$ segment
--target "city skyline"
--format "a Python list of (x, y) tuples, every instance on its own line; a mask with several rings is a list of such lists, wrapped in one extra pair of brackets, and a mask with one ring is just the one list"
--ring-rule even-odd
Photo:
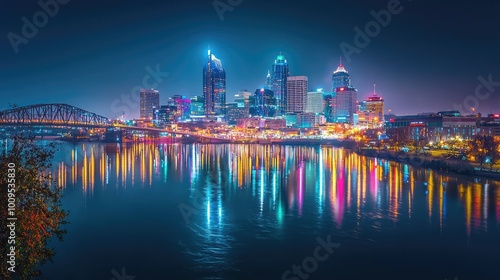
[[(136, 87), (145, 88), (142, 81), (149, 75), (148, 83), (161, 92), (160, 104), (175, 94), (190, 96), (202, 95), (202, 84), (199, 78), (199, 69), (203, 63), (208, 44), (226, 64), (228, 102), (239, 90), (246, 89), (252, 92), (261, 85), (277, 54), (282, 51), (290, 66), (290, 75), (305, 75), (309, 77), (310, 90), (330, 88), (332, 72), (337, 68), (339, 57), (344, 57), (343, 63), (353, 76), (353, 83), (358, 90), (358, 99), (362, 100), (370, 95), (373, 81), (377, 80), (379, 92), (386, 102), (386, 107), (398, 115), (453, 109), (455, 105), (461, 106), (464, 114), (472, 107), (463, 105), (479, 100), (476, 110), (484, 115), (494, 112), (500, 97), (495, 93), (500, 75), (494, 62), (499, 60), (494, 43), (489, 43), (496, 17), (487, 15), (499, 5), (494, 2), (471, 4), (457, 3), (462, 9), (451, 10), (443, 3), (402, 3), (402, 13), (392, 15), (391, 23), (381, 29), (359, 53), (351, 54), (349, 63), (340, 46), (344, 42), (352, 45), (356, 34), (354, 27), (363, 28), (375, 18), (371, 13), (386, 9), (387, 4), (362, 1), (357, 4), (310, 2), (307, 10), (308, 22), (294, 22), (292, 18), (304, 9), (293, 3), (244, 2), (224, 14), (222, 22), (212, 3), (175, 4), (149, 0), (140, 5), (131, 1), (104, 3), (97, 9), (91, 4), (72, 2), (59, 6), (59, 12), (25, 44), (20, 44), (16, 55), (6, 35), (1, 44), (3, 59), (0, 88), (5, 101), (0, 104), (1, 109), (9, 108), (9, 104), (26, 105), (40, 103), (67, 103), (110, 117), (121, 115), (122, 111), (115, 110)], [(31, 6), (8, 3), (9, 14), (5, 18), (4, 33), (22, 34), (23, 16), (30, 20), (33, 14), (42, 9), (35, 3)], [(482, 84), (481, 96), (485, 96), (490, 90), (488, 99), (474, 99), (476, 90)], [(266, 20), (256, 20), (251, 16), (257, 9)], [(324, 16), (332, 9), (334, 20), (329, 23)], [(441, 17), (452, 17), (452, 24), (442, 24)], [(117, 15), (111, 22), (106, 19), (111, 10)], [(255, 24), (251, 31), (244, 28), (250, 21)], [(478, 53), (475, 42), (485, 42)], [(97, 20), (85, 21), (81, 13)], [(145, 22), (138, 23), (133, 14), (150, 16), (136, 16)], [(176, 14), (166, 19), (160, 13)], [(463, 41), (463, 32), (468, 36), (468, 41)], [(263, 44), (248, 44), (257, 40)], [(279, 7), (284, 13), (275, 14)], [(278, 27), (277, 22), (288, 23)], [(470, 21), (471, 16), (478, 20)]]

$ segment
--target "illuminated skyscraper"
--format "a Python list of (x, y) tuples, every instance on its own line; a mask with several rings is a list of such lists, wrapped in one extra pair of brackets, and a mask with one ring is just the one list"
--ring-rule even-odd
[(289, 76), (289, 69), (288, 64), (283, 55), (280, 53), (274, 63), (272, 67), (272, 89), (274, 93), (274, 97), (276, 98), (277, 106), (277, 115), (282, 115), (286, 112), (287, 100), (287, 80)]
[(324, 93), (323, 89), (319, 89), (315, 92), (308, 92), (307, 94), (305, 110), (303, 110), (307, 113), (311, 113), (320, 114), (324, 112)]
[(274, 97), (273, 91), (266, 89), (262, 88), (255, 91), (254, 95), (250, 97), (250, 113), (252, 116), (269, 117), (274, 117), (276, 113), (276, 100)]
[(268, 71), (268, 73), (266, 77), (266, 88), (270, 90), (272, 90), (272, 77), (270, 71)]
[(350, 76), (348, 72), (344, 67), (342, 64), (342, 60), (340, 58), (340, 63), (338, 67), (334, 72), (332, 76), (332, 86), (333, 92), (335, 92), (337, 88), (344, 87), (351, 87), (351, 81)]
[(191, 100), (189, 99), (185, 96), (178, 95), (174, 95), (174, 96), (169, 98), (168, 103), (168, 105), (171, 105), (176, 107), (176, 112), (178, 119), (187, 119), (190, 117), (191, 111)]
[(212, 116), (225, 115), (226, 95), (226, 74), (221, 62), (221, 60), (217, 59), (209, 49), (207, 63), (204, 68), (203, 75), (203, 89), (205, 102), (204, 104), (205, 114), (207, 117)]
[(154, 118), (155, 110), (159, 109), (159, 92), (158, 90), (150, 89), (141, 89), (140, 92), (140, 118), (144, 120), (151, 120)]
[(333, 106), (334, 116), (335, 122), (339, 123), (343, 123), (354, 124), (354, 116), (357, 112), (357, 90), (352, 87), (341, 87), (337, 88), (336, 87), (335, 96), (333, 99)]
[(374, 84), (374, 89), (373, 96), (368, 97), (366, 101), (365, 100), (366, 106), (366, 111), (375, 113), (378, 116), (373, 121), (374, 124), (383, 124), (384, 118), (384, 102), (383, 98), (377, 95), (376, 91), (376, 87)]
[(287, 100), (286, 113), (303, 113), (305, 109), (306, 102), (308, 89), (308, 77), (304, 76), (295, 76), (293, 77), (288, 77), (287, 82)]

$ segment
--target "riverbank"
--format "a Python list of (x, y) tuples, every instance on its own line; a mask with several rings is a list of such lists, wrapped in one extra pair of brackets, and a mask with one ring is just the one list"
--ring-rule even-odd
[(452, 173), (467, 176), (482, 177), (500, 181), (500, 171), (496, 170), (490, 170), (485, 167), (481, 168), (469, 162), (461, 160), (453, 160), (430, 156), (384, 150), (380, 151), (373, 149), (363, 149), (359, 150), (356, 150), (356, 153), (363, 156), (379, 158), (397, 162), (411, 165), (417, 167), (427, 168), (447, 173)]

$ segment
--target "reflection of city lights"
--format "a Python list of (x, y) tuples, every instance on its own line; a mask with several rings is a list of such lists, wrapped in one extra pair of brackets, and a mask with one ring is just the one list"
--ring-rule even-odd
[(163, 184), (184, 177), (192, 190), (202, 189), (205, 196), (200, 207), (201, 219), (214, 226), (223, 224), (225, 216), (229, 215), (226, 201), (242, 198), (235, 193), (253, 193), (248, 197), (264, 219), (271, 214), (280, 228), (287, 220), (285, 216), (288, 209), (305, 217), (314, 214), (333, 221), (341, 228), (348, 216), (354, 216), (358, 219), (366, 218), (367, 210), (379, 219), (381, 210), (388, 211), (390, 220), (397, 222), (411, 220), (424, 214), (430, 222), (444, 230), (451, 219), (450, 214), (455, 215), (455, 198), (463, 205), (462, 219), (468, 236), (492, 226), (485, 221), (493, 219), (500, 223), (500, 194), (497, 183), (470, 183), (463, 181), (457, 186), (453, 178), (433, 171), (416, 168), (406, 164), (399, 164), (379, 159), (366, 158), (346, 150), (329, 147), (314, 148), (306, 147), (242, 145), (192, 145), (188, 146), (164, 144), (160, 145), (144, 143), (127, 146), (92, 144), (67, 147), (65, 157), (53, 165), (52, 174), (57, 174), (56, 181), (61, 188), (81, 187), (86, 200), (93, 198), (95, 188), (104, 188), (109, 184), (121, 190), (134, 189), (134, 183), (153, 188), (159, 179)]

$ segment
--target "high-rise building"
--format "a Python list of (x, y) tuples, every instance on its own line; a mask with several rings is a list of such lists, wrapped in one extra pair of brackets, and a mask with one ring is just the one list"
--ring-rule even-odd
[(174, 97), (169, 98), (168, 103), (168, 105), (171, 105), (176, 107), (177, 109), (176, 110), (178, 119), (188, 119), (191, 113), (191, 100), (187, 98), (186, 99), (186, 96), (176, 95), (172, 96)]
[(241, 107), (249, 108), (250, 106), (250, 98), (252, 94), (252, 93), (246, 90), (240, 90), (235, 96), (235, 102), (236, 102), (238, 107), (243, 108)]
[(277, 57), (272, 67), (272, 89), (277, 102), (277, 114), (282, 115), (286, 112), (287, 100), (287, 80), (289, 76), (289, 69), (288, 64), (284, 56), (280, 53)]
[(268, 117), (272, 117), (276, 116), (277, 104), (273, 91), (266, 89), (262, 88), (255, 91), (254, 95), (250, 97), (250, 114), (253, 116)]
[(156, 110), (155, 117), (154, 119), (160, 124), (165, 124), (176, 123), (178, 119), (177, 118), (177, 107), (173, 105), (161, 105), (160, 108)]
[(335, 89), (335, 96), (333, 99), (333, 108), (334, 118), (335, 122), (339, 123), (343, 123), (354, 124), (355, 122), (355, 115), (357, 112), (357, 90), (352, 87), (340, 87)]
[(365, 100), (366, 106), (366, 111), (370, 112), (375, 113), (377, 117), (373, 121), (374, 124), (378, 124), (379, 125), (384, 123), (384, 101), (382, 97), (377, 95), (376, 91), (376, 87), (374, 84), (374, 89), (373, 96), (368, 97), (366, 101)]
[(204, 107), (205, 111), (205, 114), (207, 117), (212, 116), (224, 115), (225, 111), (226, 101), (226, 74), (221, 62), (221, 60), (217, 59), (209, 49), (207, 63), (204, 68), (203, 75), (203, 89), (205, 101)]
[(332, 86), (333, 92), (335, 92), (337, 88), (344, 87), (351, 87), (351, 81), (350, 76), (348, 72), (345, 68), (342, 63), (342, 59), (340, 59), (340, 63), (337, 69), (333, 72), (332, 79)]
[(226, 118), (228, 122), (229, 125), (233, 125), (236, 124), (238, 119), (248, 118), (249, 116), (249, 108), (247, 107), (239, 107), (238, 103), (234, 102), (230, 103), (227, 103), (227, 111)]
[(306, 100), (308, 89), (308, 77), (304, 76), (294, 76), (287, 78), (287, 99), (286, 113), (303, 113), (305, 109)]
[(158, 90), (150, 89), (141, 89), (140, 92), (140, 118), (144, 120), (152, 120), (155, 116), (155, 111), (160, 108), (159, 107), (159, 92)]
[(205, 100), (204, 96), (196, 96), (192, 98), (191, 99), (191, 107), (190, 112), (191, 110), (191, 115), (198, 116), (203, 116), (205, 112), (204, 105), (205, 103), (204, 98)]
[(268, 69), (268, 73), (266, 77), (266, 88), (270, 90), (272, 90), (272, 78), (271, 73)]
[(334, 102), (335, 92), (325, 92), (323, 96), (324, 108), (324, 115), (327, 123), (333, 123), (335, 122), (334, 109)]
[(307, 113), (311, 113), (320, 114), (324, 113), (324, 93), (323, 89), (318, 89), (317, 91), (313, 92), (308, 92), (306, 98), (306, 103), (305, 110), (303, 110)]

